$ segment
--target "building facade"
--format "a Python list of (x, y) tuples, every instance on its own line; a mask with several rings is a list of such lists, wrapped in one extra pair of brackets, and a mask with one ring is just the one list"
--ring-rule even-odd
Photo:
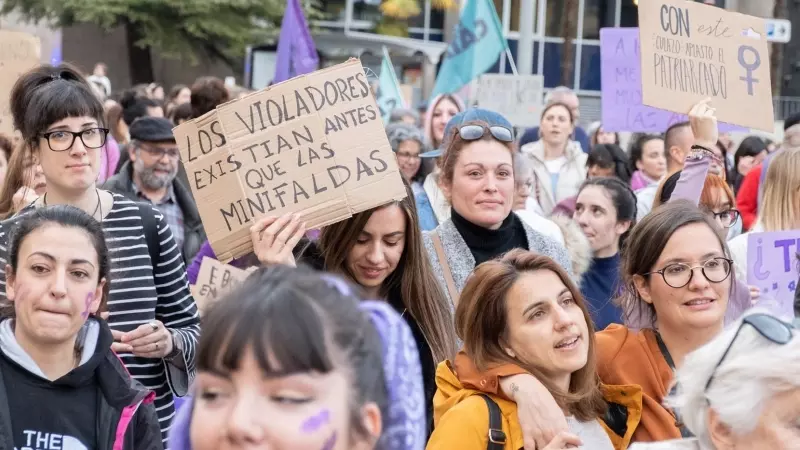
[[(607, 27), (636, 27), (638, 23), (638, 0), (576, 0), (577, 25), (571, 36), (564, 37), (562, 19), (567, 12), (567, 0), (533, 0), (535, 15), (533, 40), (529, 43), (520, 42), (519, 24), (522, 0), (493, 0), (512, 54), (515, 59), (520, 45), (532, 45), (534, 52), (532, 73), (543, 75), (546, 89), (562, 84), (562, 53), (568, 38), (573, 45), (573, 72), (569, 85), (584, 97), (598, 97), (600, 88), (600, 29)], [(353, 0), (352, 13), (348, 19), (347, 0), (323, 0), (322, 7), (330, 19), (315, 24), (325, 33), (342, 33), (345, 28), (370, 33), (380, 21), (379, 0)], [(420, 0), (422, 12), (408, 21), (409, 37), (422, 42), (447, 43), (450, 31), (458, 21), (458, 10), (439, 11), (431, 8), (431, 0)], [(437, 65), (441, 61), (427, 61), (411, 50), (397, 54), (392, 48), (392, 56), (400, 82), (414, 86), (418, 100), (426, 98), (433, 81), (425, 78), (427, 64)], [(775, 0), (693, 0), (764, 17), (770, 17)], [(374, 45), (355, 39), (348, 39), (346, 45), (353, 48), (342, 52), (341, 57), (347, 55), (360, 56), (365, 65), (377, 71), (380, 64), (380, 45)], [(495, 73), (512, 73), (511, 67), (504, 54), (490, 72)], [(320, 50), (324, 60), (332, 64), (338, 62), (339, 58), (326, 58), (326, 45), (322, 43)], [(426, 72), (435, 79), (435, 68)]]

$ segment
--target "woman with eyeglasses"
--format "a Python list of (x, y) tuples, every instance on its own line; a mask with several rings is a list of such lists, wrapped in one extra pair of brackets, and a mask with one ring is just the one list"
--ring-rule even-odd
[[(22, 215), (48, 205), (65, 204), (79, 208), (101, 223), (111, 257), (112, 274), (108, 299), (108, 320), (114, 339), (112, 346), (134, 378), (156, 394), (155, 403), (164, 439), (174, 412), (173, 395), (185, 395), (195, 367), (195, 348), (199, 332), (199, 316), (187, 282), (181, 254), (162, 215), (150, 205), (140, 205), (119, 195), (97, 188), (96, 184), (101, 152), (109, 131), (105, 126), (103, 106), (93, 93), (87, 81), (70, 65), (41, 65), (20, 76), (11, 92), (10, 103), (15, 127), (20, 130), (26, 148), (40, 164), (46, 181), (46, 193), (13, 217), (0, 224), (0, 279), (5, 280), (9, 229)], [(6, 284), (0, 281), (0, 298), (6, 298)]]
[[(703, 211), (684, 200), (668, 203), (653, 211), (634, 227), (627, 242), (621, 265), (622, 291), (620, 301), (626, 324), (631, 319), (646, 325), (640, 330), (621, 325), (613, 325), (595, 334), (599, 378), (606, 385), (629, 385), (626, 397), (641, 398), (641, 420), (633, 435), (632, 442), (647, 442), (681, 438), (683, 432), (670, 408), (663, 406), (662, 401), (668, 392), (675, 368), (683, 367), (685, 355), (705, 344), (721, 332), (733, 280), (732, 269), (725, 242), (717, 231), (718, 225)], [(564, 415), (542, 383), (516, 364), (504, 364), (481, 372), (469, 364), (459, 368), (459, 377), (480, 380), (477, 388), (488, 393), (499, 391), (517, 403), (518, 417), (528, 447), (542, 448), (559, 433), (568, 430)]]
[(797, 449), (800, 441), (800, 379), (797, 375), (800, 371), (800, 337), (792, 325), (762, 311), (753, 310), (708, 343), (687, 355), (684, 364), (676, 373), (676, 392), (667, 399), (667, 403), (677, 411), (682, 423), (697, 437), (654, 444), (633, 445), (630, 450), (718, 450), (751, 449), (788, 450)]
[(387, 138), (396, 157), (399, 169), (404, 179), (410, 184), (415, 195), (424, 192), (422, 185), (426, 176), (426, 172), (421, 164), (420, 154), (426, 150), (423, 135), (420, 129), (415, 126), (402, 122), (390, 123), (386, 128)]
[(552, 103), (545, 108), (541, 116), (540, 129), (540, 140), (522, 146), (520, 151), (531, 158), (534, 164), (535, 184), (535, 198), (545, 215), (550, 215), (556, 205), (563, 200), (575, 196), (579, 187), (586, 178), (586, 167), (587, 155), (583, 151), (579, 143), (571, 140), (575, 125), (573, 115), (568, 105), (561, 103)]
[(455, 304), (468, 276), (476, 266), (515, 248), (521, 248), (550, 256), (571, 273), (569, 256), (563, 246), (523, 222), (513, 211), (515, 185), (513, 155), (515, 151), (511, 123), (497, 112), (475, 108), (456, 116), (448, 125), (447, 146), (444, 152), (440, 177), (441, 188), (452, 207), (451, 218), (441, 224), (433, 231), (424, 235), (424, 243), (438, 279), (451, 301)]
[(513, 157), (514, 165), (514, 174), (515, 186), (513, 211), (525, 222), (535, 230), (540, 232), (552, 238), (564, 246), (565, 242), (565, 232), (554, 222), (541, 215), (540, 211), (536, 202), (529, 200), (533, 185), (533, 175), (532, 166), (530, 160), (522, 154), (515, 152)]
[[(718, 142), (718, 128), (714, 110), (710, 107), (707, 99), (695, 105), (689, 115), (691, 128), (696, 142), (691, 153), (687, 155), (683, 169), (667, 178), (658, 188), (653, 205), (653, 209), (668, 201), (687, 200), (698, 206), (718, 224), (718, 231), (723, 239), (729, 241), (740, 233), (741, 225), (739, 212), (736, 208), (736, 200), (729, 186), (722, 177), (717, 175), (722, 164), (717, 155), (712, 144)], [(726, 324), (735, 321), (762, 296), (757, 288), (746, 286), (746, 276), (738, 274), (737, 278), (732, 288), (726, 316)], [(632, 326), (641, 326), (634, 322), (628, 322)]]
[[(757, 221), (750, 231), (731, 240), (730, 245), (731, 251), (734, 261), (738, 264), (746, 264), (748, 256), (748, 236), (752, 233), (795, 230), (800, 229), (800, 195), (798, 195), (798, 186), (800, 186), (800, 148), (786, 148), (772, 158), (762, 185), (762, 196), (759, 204)], [(737, 267), (737, 276), (746, 277), (746, 266)]]

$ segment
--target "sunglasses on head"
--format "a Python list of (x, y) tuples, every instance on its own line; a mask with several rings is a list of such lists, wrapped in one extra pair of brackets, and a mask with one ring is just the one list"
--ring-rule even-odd
[(704, 390), (706, 394), (714, 378), (714, 374), (722, 364), (741, 331), (745, 325), (750, 325), (764, 338), (775, 344), (784, 345), (790, 342), (793, 336), (794, 326), (770, 315), (759, 313), (746, 316), (740, 324), (734, 336), (714, 368)]
[(513, 132), (508, 128), (501, 126), (491, 126), (487, 127), (480, 125), (465, 125), (458, 128), (458, 134), (466, 141), (472, 141), (481, 139), (486, 134), (487, 130), (496, 139), (503, 142), (513, 142)]

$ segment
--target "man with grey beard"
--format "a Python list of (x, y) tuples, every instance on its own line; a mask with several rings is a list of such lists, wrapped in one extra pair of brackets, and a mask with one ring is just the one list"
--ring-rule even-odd
[(103, 187), (135, 201), (150, 203), (162, 213), (173, 234), (176, 243), (181, 250), (185, 263), (190, 263), (206, 238), (198, 210), (190, 191), (176, 177), (179, 165), (179, 150), (172, 132), (172, 123), (165, 118), (151, 117), (143, 117), (135, 120), (129, 129), (131, 141), (127, 148), (130, 160), (123, 165), (118, 173), (108, 180)]

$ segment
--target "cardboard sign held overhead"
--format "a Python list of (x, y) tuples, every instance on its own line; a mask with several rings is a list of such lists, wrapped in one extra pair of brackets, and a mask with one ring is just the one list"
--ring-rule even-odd
[(374, 99), (359, 60), (351, 61), (284, 82), (221, 106), (204, 116), (176, 127), (174, 131), (201, 216), (212, 247), (220, 260), (225, 262), (252, 252), (252, 244), (249, 229), (257, 219), (268, 215), (279, 216), (288, 213), (301, 213), (309, 229), (348, 219), (352, 214), (404, 198), (406, 193)]
[(770, 72), (770, 64), (764, 19), (727, 11), (721, 8), (683, 0), (640, 0), (639, 9), (643, 104), (680, 113), (687, 113), (695, 103), (709, 96), (720, 121), (770, 132), (775, 131)]
[(544, 99), (544, 77), (539, 75), (484, 74), (480, 78), (477, 99), (478, 105), (482, 108), (502, 112), (515, 127), (531, 127), (539, 125)]
[(205, 312), (207, 308), (224, 296), (240, 284), (248, 277), (250, 272), (222, 263), (212, 258), (204, 257), (193, 289), (193, 296), (201, 313)]
[(10, 93), (18, 78), (28, 70), (40, 64), (40, 58), (41, 46), (39, 38), (27, 33), (14, 31), (0, 30), (0, 105), (0, 133), (12, 136), (14, 129), (9, 100)]
[[(685, 113), (672, 112), (647, 106), (642, 103), (642, 90), (639, 36), (639, 28), (602, 28), (600, 32), (602, 124), (603, 130), (609, 132), (632, 132), (663, 133), (672, 125), (689, 120)], [(742, 131), (747, 129), (720, 122), (719, 127), (721, 132)]]

